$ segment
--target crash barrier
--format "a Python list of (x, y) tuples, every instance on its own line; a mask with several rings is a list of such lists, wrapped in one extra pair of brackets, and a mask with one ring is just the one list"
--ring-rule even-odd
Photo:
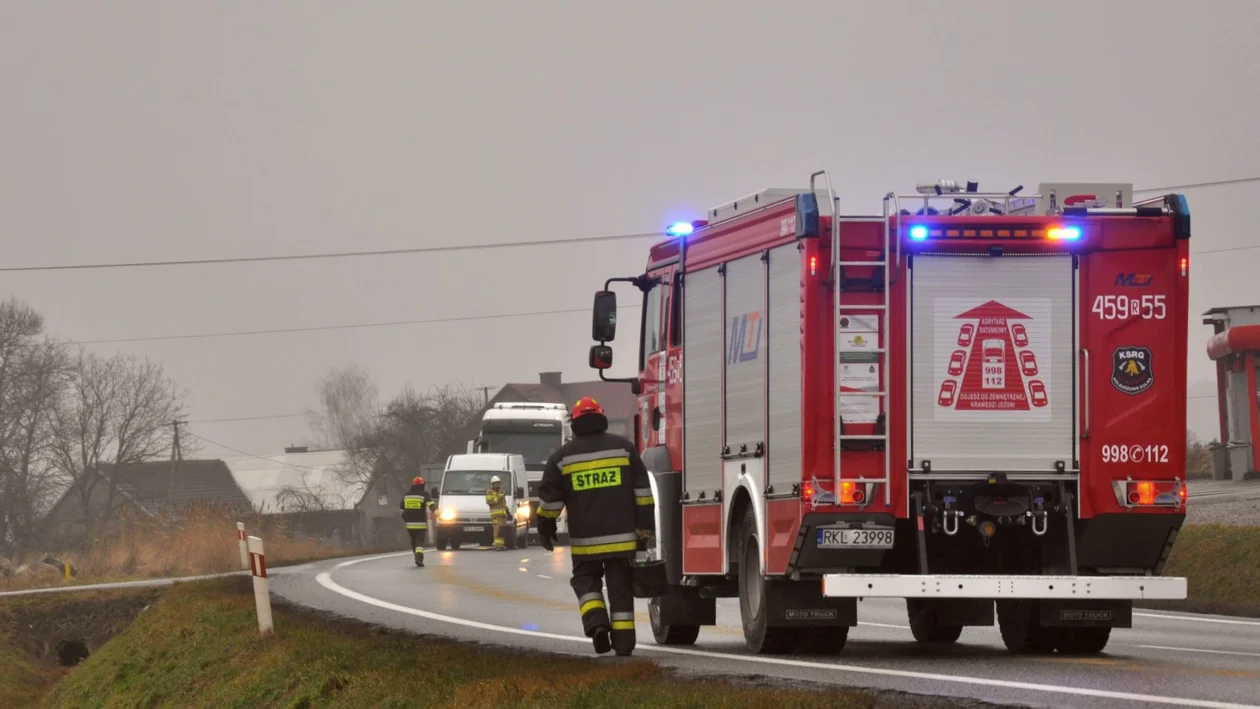
[(265, 559), (263, 541), (260, 537), (249, 536), (247, 541), (250, 566), (253, 583), (260, 633), (265, 636), (273, 634), (273, 624)]
[(250, 564), (245, 527), (244, 522), (236, 522), (237, 533), (240, 555), (241, 568), (246, 569), (250, 568)]

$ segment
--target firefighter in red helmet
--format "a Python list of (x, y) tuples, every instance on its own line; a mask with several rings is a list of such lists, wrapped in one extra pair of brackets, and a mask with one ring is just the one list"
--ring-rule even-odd
[(410, 539), (416, 566), (424, 567), (424, 544), (426, 540), (428, 528), (428, 512), (434, 510), (436, 504), (430, 497), (425, 488), (425, 479), (421, 476), (416, 476), (413, 480), (410, 490), (405, 494), (400, 502), (400, 508)]
[[(584, 397), (575, 404), (570, 414), (574, 437), (552, 454), (547, 462), (540, 485), (537, 528), (542, 545), (550, 552), (557, 537), (557, 519), (566, 507), (573, 567), (571, 585), (577, 595), (584, 632), (592, 639), (596, 653), (603, 654), (612, 649), (619, 655), (630, 655), (636, 644), (632, 563), (636, 553), (655, 535), (654, 499), (646, 469), (631, 440), (607, 432), (608, 421), (602, 407), (592, 398)], [(604, 604), (603, 579), (607, 578), (608, 604)]]

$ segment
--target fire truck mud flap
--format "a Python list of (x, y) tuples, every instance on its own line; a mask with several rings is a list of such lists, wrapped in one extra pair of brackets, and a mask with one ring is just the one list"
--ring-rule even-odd
[(771, 627), (855, 626), (857, 622), (857, 598), (829, 598), (821, 594), (816, 584), (783, 580), (766, 580), (767, 624)]
[(1001, 599), (1098, 600), (1184, 600), (1187, 596), (1187, 583), (1185, 577), (1126, 576), (903, 575), (884, 574), (826, 574), (822, 580), (822, 593), (828, 597), (896, 598), (974, 598)]

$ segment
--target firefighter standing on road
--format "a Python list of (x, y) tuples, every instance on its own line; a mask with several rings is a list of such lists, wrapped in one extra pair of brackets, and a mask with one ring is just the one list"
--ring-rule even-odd
[(428, 528), (428, 521), (427, 512), (433, 510), (436, 504), (430, 497), (425, 488), (425, 481), (423, 477), (416, 476), (409, 491), (405, 494), (400, 502), (400, 508), (411, 542), (416, 566), (424, 567), (424, 549)]
[[(584, 631), (600, 655), (614, 648), (618, 655), (630, 655), (636, 645), (632, 561), (639, 547), (655, 534), (654, 501), (646, 468), (631, 441), (607, 432), (608, 421), (600, 405), (589, 396), (577, 401), (570, 414), (574, 438), (553, 453), (546, 465), (540, 485), (537, 528), (542, 546), (551, 552), (557, 537), (557, 519), (567, 506), (573, 569), (571, 584), (578, 598)], [(606, 575), (609, 604), (605, 605), (601, 581)]]
[(498, 475), (491, 477), (491, 486), (486, 493), (486, 503), (490, 510), (490, 515), (493, 526), (493, 548), (497, 551), (506, 551), (505, 540), (502, 532), (508, 525), (509, 514), (505, 495), (501, 489), (501, 481)]

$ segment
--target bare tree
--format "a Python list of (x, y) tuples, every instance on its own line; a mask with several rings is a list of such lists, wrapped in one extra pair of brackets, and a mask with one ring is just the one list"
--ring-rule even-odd
[(355, 446), (371, 434), (376, 425), (379, 414), (379, 389), (368, 373), (357, 365), (351, 365), (341, 368), (334, 368), (317, 383), (316, 390), (322, 410), (318, 412), (308, 412), (308, 422), (315, 433), (321, 446), (348, 449)]
[(284, 513), (295, 513), (318, 512), (343, 509), (347, 501), (344, 494), (327, 483), (311, 482), (311, 472), (304, 472), (297, 484), (283, 486), (276, 496), (278, 511)]
[(54, 493), (55, 482), (48, 455), (51, 426), (51, 413), (64, 379), (66, 360), (64, 346), (42, 337), (44, 322), (39, 314), (21, 301), (11, 299), (0, 305), (0, 546), (19, 545), (33, 533), (37, 517)]
[(52, 443), (54, 458), (61, 472), (69, 478), (73, 494), (81, 506), (90, 536), (109, 520), (122, 500), (120, 490), (129, 466), (169, 455), (174, 422), (184, 414), (184, 394), (165, 373), (161, 365), (129, 355), (117, 355), (105, 358), (80, 350), (71, 368), (67, 386), (54, 415), (55, 432)]

